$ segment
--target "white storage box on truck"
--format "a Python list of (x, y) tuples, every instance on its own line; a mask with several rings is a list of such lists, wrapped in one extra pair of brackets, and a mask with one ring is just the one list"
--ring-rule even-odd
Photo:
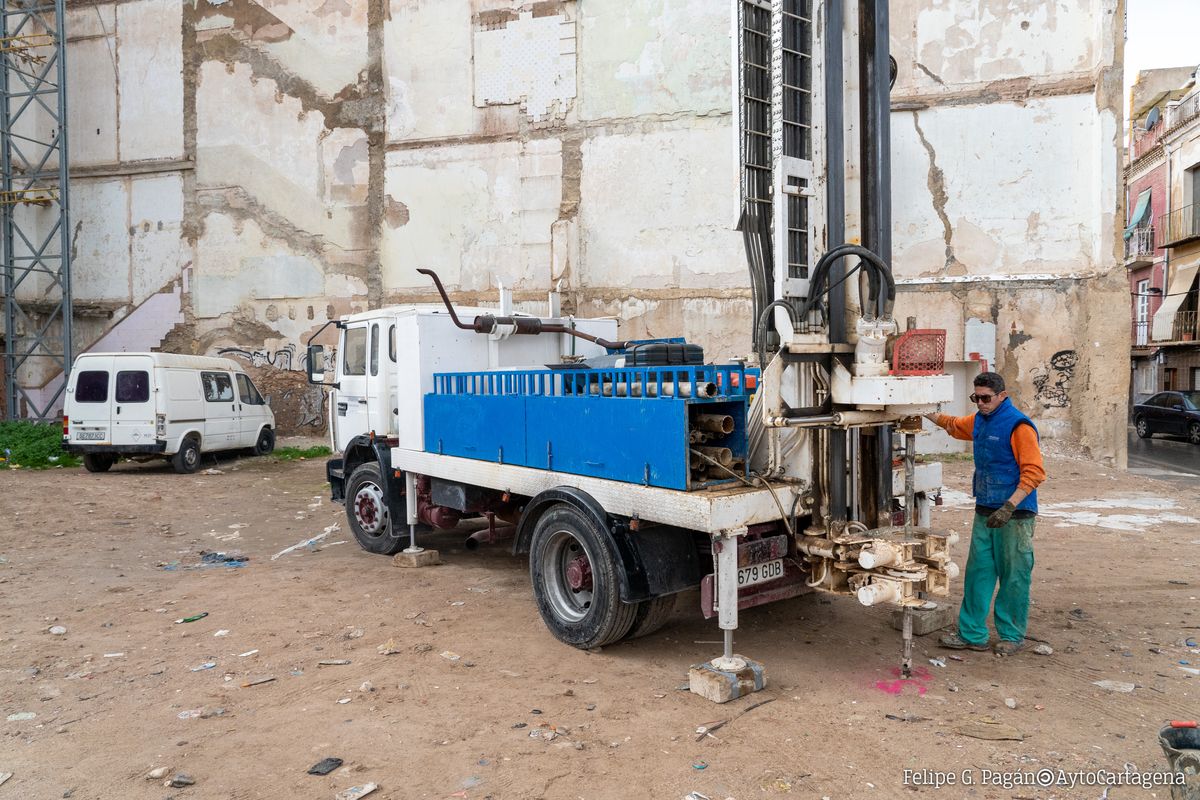
[(82, 455), (88, 471), (105, 472), (120, 458), (168, 458), (178, 473), (192, 473), (199, 467), (201, 453), (252, 447), (255, 453), (262, 456), (274, 450), (275, 422), (272, 410), (256, 387), (235, 361), (229, 359), (162, 353), (89, 353), (78, 356), (69, 375), (64, 407), (63, 446), (67, 452)]

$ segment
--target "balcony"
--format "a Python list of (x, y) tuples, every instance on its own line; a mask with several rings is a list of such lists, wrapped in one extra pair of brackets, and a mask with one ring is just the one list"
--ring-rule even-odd
[(1165, 128), (1170, 129), (1189, 121), (1200, 115), (1200, 93), (1194, 93), (1175, 106), (1168, 106), (1166, 115)]
[(1197, 326), (1198, 320), (1198, 311), (1180, 311), (1175, 314), (1173, 322), (1170, 341), (1197, 341), (1198, 330)]
[(1125, 260), (1127, 268), (1131, 268), (1143, 266), (1153, 263), (1156, 257), (1155, 230), (1153, 225), (1135, 227), (1129, 238), (1125, 240)]
[(1166, 129), (1165, 125), (1157, 124), (1149, 132), (1136, 127), (1133, 134), (1132, 149), (1130, 161), (1135, 162), (1142, 157), (1160, 146), (1162, 135)]
[(1158, 227), (1160, 235), (1159, 247), (1173, 247), (1189, 242), (1200, 239), (1200, 204), (1192, 204), (1173, 211), (1160, 217)]
[(1132, 330), (1131, 343), (1133, 347), (1146, 347), (1150, 346), (1150, 331), (1151, 323), (1149, 320), (1137, 321), (1132, 321)]

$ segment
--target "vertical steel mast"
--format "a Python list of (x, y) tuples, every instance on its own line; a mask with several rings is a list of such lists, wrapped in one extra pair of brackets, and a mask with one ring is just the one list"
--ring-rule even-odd
[(72, 358), (72, 313), (70, 263), (64, 0), (0, 0), (0, 232), (0, 259), (3, 265), (5, 418), (47, 419), (57, 413)]

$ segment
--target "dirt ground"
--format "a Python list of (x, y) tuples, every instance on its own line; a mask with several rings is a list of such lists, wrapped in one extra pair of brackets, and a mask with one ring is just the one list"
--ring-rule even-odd
[[(0, 472), (0, 771), (14, 774), (0, 789), (0, 799), (329, 798), (354, 785), (379, 784), (372, 798), (683, 798), (694, 792), (714, 800), (785, 797), (1100, 798), (1103, 787), (995, 786), (983, 780), (1028, 781), (1039, 769), (1160, 771), (1167, 766), (1156, 735), (1165, 720), (1200, 717), (1191, 665), (1200, 666), (1197, 559), (1200, 496), (1068, 457), (1051, 457), (1038, 528), (1030, 634), (1053, 645), (1054, 655), (969, 653), (938, 666), (933, 635), (917, 639), (918, 678), (896, 684), (901, 642), (884, 609), (863, 609), (852, 599), (810, 595), (743, 613), (736, 649), (767, 667), (766, 691), (720, 707), (682, 690), (688, 666), (720, 654), (720, 630), (699, 616), (697, 594), (685, 595), (672, 625), (655, 635), (590, 653), (556, 642), (538, 619), (525, 564), (500, 544), (468, 552), (461, 532), (431, 538), (444, 564), (413, 572), (361, 551), (347, 535), (342, 507), (329, 503), (322, 462), (227, 457), (204, 465), (220, 471), (180, 477), (161, 464), (121, 464), (105, 475), (69, 470)], [(955, 559), (965, 564), (971, 509), (964, 495), (971, 465), (960, 460), (946, 465), (947, 504), (935, 510), (935, 524), (963, 534)], [(905, 782), (904, 770), (950, 771), (976, 781), (936, 789)], [(992, 731), (1009, 725), (1024, 741), (987, 741), (960, 733), (973, 723)], [(192, 776), (195, 785), (173, 789), (145, 776), (156, 767)], [(1169, 796), (1169, 789), (1111, 788), (1108, 798)], [(244, 566), (204, 565), (203, 552), (246, 555)], [(328, 755), (345, 762), (323, 778), (305, 770)], [(272, 556), (339, 523), (320, 544)], [(1096, 681), (1134, 683), (1132, 691), (1105, 690)], [(709, 736), (697, 736), (697, 727), (727, 721)]]

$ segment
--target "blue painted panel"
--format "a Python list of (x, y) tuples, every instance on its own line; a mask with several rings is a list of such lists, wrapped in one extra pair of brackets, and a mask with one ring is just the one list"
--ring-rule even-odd
[(429, 452), (528, 467), (525, 443), (525, 398), (520, 396), (439, 395), (426, 394), (424, 400), (425, 450)]
[(626, 398), (527, 396), (527, 452), (532, 466), (576, 474), (675, 489), (688, 489), (687, 424), (687, 403), (665, 398), (646, 399)]

